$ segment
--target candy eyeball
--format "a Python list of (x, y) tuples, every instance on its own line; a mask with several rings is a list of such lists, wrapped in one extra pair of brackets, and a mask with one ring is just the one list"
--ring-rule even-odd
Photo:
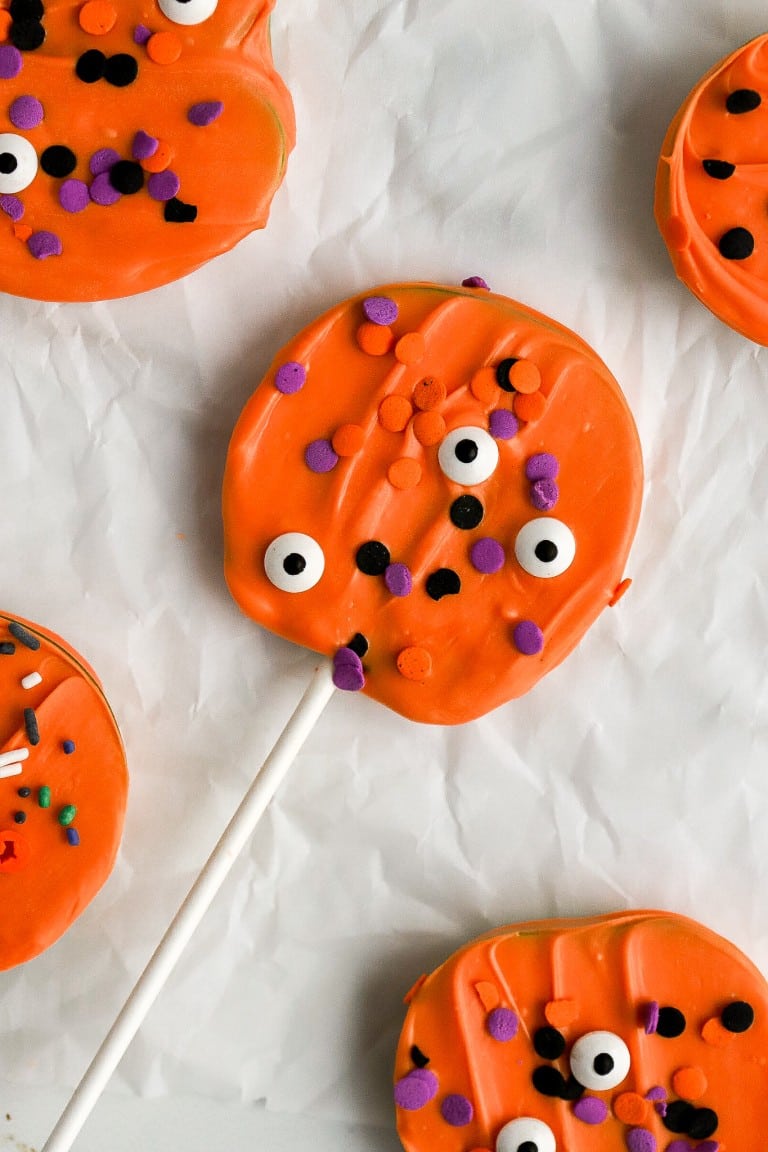
[(610, 1090), (619, 1085), (627, 1076), (630, 1068), (630, 1054), (626, 1044), (619, 1036), (608, 1031), (595, 1031), (583, 1035), (574, 1043), (570, 1056), (570, 1066), (572, 1074), (579, 1083), (589, 1090)]
[(541, 517), (528, 522), (518, 533), (515, 542), (515, 555), (518, 562), (528, 574), (545, 579), (559, 576), (569, 568), (575, 556), (576, 544), (573, 534), (566, 524), (554, 517)]
[(159, 6), (164, 15), (176, 24), (189, 26), (199, 24), (208, 19), (216, 9), (218, 0), (158, 0)]
[(464, 426), (453, 430), (443, 439), (438, 450), (438, 460), (441, 470), (450, 480), (467, 487), (477, 485), (488, 479), (496, 469), (499, 459), (499, 451), (497, 443), (487, 431), (478, 427)]
[(288, 593), (298, 593), (307, 591), (316, 585), (322, 577), (325, 566), (325, 558), (322, 548), (311, 536), (297, 532), (289, 532), (276, 537), (268, 546), (264, 558), (264, 568), (267, 578), (277, 588)]
[(37, 174), (38, 166), (37, 152), (26, 138), (12, 133), (0, 133), (0, 194), (13, 194), (23, 190), (31, 184)]
[(556, 1142), (554, 1134), (547, 1124), (538, 1119), (530, 1117), (519, 1117), (505, 1124), (498, 1135), (494, 1152), (555, 1152)]

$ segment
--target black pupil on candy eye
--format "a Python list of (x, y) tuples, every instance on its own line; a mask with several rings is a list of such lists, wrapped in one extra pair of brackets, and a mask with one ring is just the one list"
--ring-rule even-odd
[(547, 540), (543, 540), (537, 544), (534, 551), (537, 558), (544, 563), (551, 563), (558, 557), (558, 550), (556, 545), (553, 541)]
[(478, 454), (478, 447), (475, 441), (468, 439), (462, 439), (457, 444), (454, 451), (456, 457), (460, 462), (469, 464), (475, 460)]
[(0, 173), (9, 174), (15, 171), (17, 167), (17, 159), (12, 153), (5, 152), (0, 155)]
[(614, 1061), (610, 1054), (604, 1052), (598, 1054), (593, 1061), (593, 1067), (596, 1074), (603, 1076), (607, 1075), (614, 1069)]
[(297, 553), (291, 553), (284, 559), (283, 564), (284, 571), (289, 575), (294, 576), (301, 574), (306, 569), (306, 559), (301, 555)]
[(538, 1152), (538, 1146), (534, 1141), (526, 1140), (521, 1143), (518, 1147), (517, 1152)]

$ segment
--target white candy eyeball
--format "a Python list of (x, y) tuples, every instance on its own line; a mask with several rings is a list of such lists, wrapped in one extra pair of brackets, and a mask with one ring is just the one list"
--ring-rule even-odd
[(323, 575), (325, 564), (324, 554), (319, 544), (311, 537), (303, 533), (289, 532), (274, 539), (267, 548), (264, 559), (264, 567), (267, 577), (274, 586), (283, 591), (294, 593), (304, 592), (315, 586)]
[(518, 562), (525, 571), (531, 575), (545, 579), (559, 576), (569, 568), (573, 561), (576, 549), (576, 543), (572, 531), (561, 521), (552, 517), (541, 517), (528, 522), (518, 533), (515, 542), (515, 554)]
[(452, 430), (442, 441), (438, 450), (438, 462), (444, 474), (450, 479), (464, 486), (472, 486), (482, 483), (492, 475), (498, 465), (499, 453), (497, 442), (488, 432), (478, 427), (465, 426)]
[(201, 23), (210, 17), (216, 9), (218, 0), (158, 0), (159, 6), (164, 15), (176, 24), (189, 26)]
[(521, 1117), (506, 1123), (499, 1133), (496, 1143), (495, 1152), (555, 1152), (556, 1143), (554, 1134), (547, 1124), (538, 1119), (529, 1117)]
[(0, 194), (11, 194), (21, 191), (31, 184), (38, 172), (38, 156), (32, 144), (24, 137), (11, 133), (0, 133)]
[(618, 1035), (607, 1031), (593, 1031), (582, 1036), (573, 1045), (570, 1056), (570, 1066), (572, 1074), (577, 1081), (586, 1088), (592, 1090), (610, 1090), (620, 1084), (628, 1075), (630, 1067), (630, 1054), (626, 1044)]

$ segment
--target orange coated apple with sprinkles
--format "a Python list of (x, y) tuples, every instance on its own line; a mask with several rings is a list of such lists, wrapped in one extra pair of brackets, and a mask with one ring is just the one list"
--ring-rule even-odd
[(527, 691), (566, 656), (602, 609), (624, 592), (624, 566), (637, 522), (642, 482), (641, 456), (635, 427), (623, 394), (603, 363), (583, 341), (559, 325), (497, 294), (474, 277), (458, 289), (417, 282), (381, 288), (346, 301), (309, 326), (281, 352), (236, 424), (224, 480), (225, 570), (230, 589), (243, 611), (274, 632), (333, 658), (336, 687), (362, 690), (413, 720), (446, 724), (466, 722)]
[(695, 922), (664, 912), (629, 912), (587, 919), (531, 922), (503, 928), (467, 945), (428, 977), (422, 977), (406, 997), (409, 1006), (396, 1057), (394, 1094), (399, 1135), (407, 1152), (594, 1152), (760, 1152), (764, 1143), (765, 1096), (768, 1089), (768, 985), (752, 964), (731, 944)]
[(291, 98), (272, 65), (267, 22), (275, 0), (21, 0), (0, 10), (0, 291), (45, 300), (96, 300), (124, 296), (150, 289), (186, 274), (266, 223), (270, 202), (282, 178), (295, 133)]

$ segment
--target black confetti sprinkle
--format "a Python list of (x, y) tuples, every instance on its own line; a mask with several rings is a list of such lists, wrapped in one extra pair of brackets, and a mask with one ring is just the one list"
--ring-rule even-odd
[(425, 1068), (429, 1062), (429, 1058), (415, 1045), (413, 1045), (410, 1050), (410, 1059), (417, 1068)]
[(63, 145), (51, 145), (44, 150), (40, 157), (40, 165), (44, 172), (52, 177), (63, 178), (69, 176), (75, 169), (77, 162), (76, 154), (69, 148)]
[(443, 597), (449, 595), (455, 595), (459, 593), (461, 586), (460, 578), (456, 572), (447, 568), (442, 568), (429, 575), (426, 582), (426, 591), (433, 600), (438, 601)]
[(481, 523), (484, 516), (484, 507), (477, 497), (469, 495), (463, 495), (454, 500), (450, 508), (450, 519), (455, 526), (463, 530), (470, 530), (475, 528)]
[(390, 551), (382, 542), (374, 540), (365, 543), (359, 547), (356, 556), (356, 564), (358, 569), (366, 575), (375, 576), (383, 575), (390, 563)]
[(720, 239), (718, 246), (721, 255), (728, 260), (742, 260), (748, 258), (754, 250), (755, 242), (752, 233), (743, 227), (736, 227), (727, 231)]
[(665, 1114), (662, 1118), (664, 1126), (670, 1131), (676, 1134), (687, 1134), (694, 1119), (696, 1109), (688, 1102), (679, 1100), (668, 1103)]
[(173, 198), (167, 201), (164, 208), (164, 218), (167, 222), (178, 223), (185, 223), (194, 222), (197, 217), (198, 210), (196, 206), (185, 203), (174, 196)]
[(743, 114), (754, 110), (760, 106), (761, 102), (761, 96), (757, 91), (749, 89), (738, 89), (728, 95), (726, 102), (726, 107), (727, 111), (733, 114)]
[(536, 1031), (533, 1036), (533, 1043), (536, 1053), (544, 1059), (553, 1060), (558, 1059), (564, 1052), (566, 1045), (565, 1037), (556, 1029), (550, 1026), (544, 1026)]
[(106, 59), (103, 71), (104, 78), (110, 85), (120, 88), (128, 86), (135, 81), (138, 75), (138, 63), (134, 57), (126, 53), (118, 53)]
[(705, 171), (711, 178), (719, 180), (725, 180), (731, 177), (735, 170), (735, 165), (726, 161), (714, 159), (705, 159), (703, 162), (703, 167)]
[(96, 49), (91, 49), (82, 54), (77, 60), (75, 69), (77, 77), (85, 83), (94, 83), (103, 78), (106, 64), (106, 56), (100, 51)]
[(676, 1008), (667, 1006), (660, 1008), (656, 1030), (657, 1034), (665, 1038), (674, 1038), (682, 1034), (686, 1026), (686, 1022), (684, 1014)]
[(369, 643), (366, 637), (360, 633), (356, 633), (346, 646), (352, 650), (362, 660), (368, 651), (369, 647)]
[(134, 194), (140, 191), (144, 185), (144, 172), (139, 163), (128, 160), (118, 160), (109, 171), (109, 180), (112, 187), (117, 191), (123, 194)]
[(750, 1004), (744, 1001), (734, 1001), (723, 1008), (721, 1015), (721, 1021), (725, 1029), (732, 1033), (740, 1034), (747, 1031), (752, 1025), (754, 1021), (754, 1010)]

